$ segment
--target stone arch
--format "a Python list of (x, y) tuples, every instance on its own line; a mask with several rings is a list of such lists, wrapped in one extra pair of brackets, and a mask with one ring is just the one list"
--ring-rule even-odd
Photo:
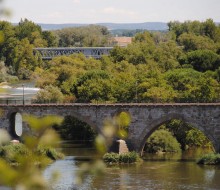
[(203, 132), (206, 137), (211, 141), (216, 151), (217, 149), (218, 151), (218, 147), (216, 145), (216, 141), (214, 137), (209, 133), (201, 126), (198, 126), (198, 123), (192, 119), (188, 118), (181, 114), (176, 113), (174, 114), (169, 114), (165, 116), (160, 118), (161, 119), (156, 119), (152, 121), (151, 122), (149, 126), (145, 128), (144, 132), (141, 134), (143, 134), (140, 138), (140, 144), (138, 148), (138, 151), (142, 153), (143, 149), (145, 145), (146, 141), (154, 131), (158, 129), (161, 125), (170, 121), (174, 119), (182, 120), (183, 121), (188, 124), (192, 125), (194, 128), (198, 129)]
[(75, 118), (87, 124), (98, 133), (102, 133), (101, 130), (101, 128), (96, 124), (98, 123), (93, 122), (90, 117), (87, 117), (77, 113), (73, 112), (72, 112), (68, 114), (64, 114), (63, 116), (65, 117), (66, 116), (70, 116)]

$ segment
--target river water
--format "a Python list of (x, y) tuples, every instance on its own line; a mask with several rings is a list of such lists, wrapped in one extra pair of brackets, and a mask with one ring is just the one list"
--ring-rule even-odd
[(209, 166), (197, 165), (195, 160), (199, 155), (205, 153), (202, 151), (198, 152), (194, 151), (185, 152), (183, 155), (159, 155), (145, 154), (144, 156), (145, 162), (138, 164), (108, 166), (106, 169), (104, 174), (99, 176), (93, 176), (89, 175), (85, 177), (83, 184), (80, 186), (76, 186), (75, 181), (77, 173), (80, 169), (80, 164), (89, 162), (90, 159), (96, 159), (97, 157), (94, 149), (72, 146), (72, 147), (62, 149), (67, 156), (64, 160), (60, 160), (47, 167), (44, 173), (45, 178), (49, 179), (53, 171), (59, 171), (60, 175), (60, 179), (55, 183), (53, 185), (53, 189), (68, 190), (74, 189), (85, 190), (95, 189), (100, 190), (126, 190), (128, 189), (153, 190), (215, 190), (220, 189), (220, 166)]
[(22, 104), (24, 99), (25, 104), (26, 103), (30, 103), (32, 98), (34, 97), (39, 90), (39, 88), (35, 88), (34, 86), (35, 86), (34, 82), (25, 82), (23, 83), (19, 82), (21, 83), (11, 84), (4, 84), (0, 86), (0, 105), (1, 103), (12, 104)]

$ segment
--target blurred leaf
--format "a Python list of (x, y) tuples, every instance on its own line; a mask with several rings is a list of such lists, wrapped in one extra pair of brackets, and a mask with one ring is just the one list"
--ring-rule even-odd
[(33, 150), (37, 148), (38, 144), (38, 139), (36, 137), (32, 136), (24, 136), (24, 141), (26, 146), (31, 150)]
[(2, 129), (0, 129), (0, 146), (10, 141), (10, 137), (6, 130)]
[(46, 146), (50, 146), (55, 147), (60, 141), (59, 135), (53, 130), (51, 129), (47, 129), (43, 135), (40, 139), (39, 141), (39, 145), (42, 145), (48, 147)]
[(125, 112), (121, 112), (116, 118), (117, 123), (119, 126), (120, 127), (128, 127), (131, 121), (131, 117), (129, 113)]
[(28, 115), (24, 115), (23, 118), (24, 121), (28, 123), (30, 127), (33, 131), (33, 132), (41, 134), (42, 133), (49, 127), (50, 127), (55, 124), (57, 124), (57, 125), (62, 123), (63, 119), (62, 117), (51, 115), (40, 118), (34, 117), (36, 116)]
[(116, 126), (114, 125), (113, 121), (108, 119), (109, 120), (105, 120), (104, 123), (104, 125), (102, 129), (102, 132), (105, 137), (110, 138), (114, 136), (117, 130)]
[(127, 130), (121, 129), (119, 129), (117, 133), (118, 137), (122, 139), (126, 139), (128, 137), (128, 133)]
[(4, 184), (10, 186), (14, 183), (16, 178), (17, 178), (18, 173), (11, 167), (9, 167), (11, 166), (7, 164), (7, 162), (1, 159), (0, 160), (0, 173), (1, 175), (0, 180), (0, 184)]
[(106, 152), (107, 150), (105, 138), (101, 135), (98, 135), (95, 140), (95, 146), (98, 152), (102, 154)]

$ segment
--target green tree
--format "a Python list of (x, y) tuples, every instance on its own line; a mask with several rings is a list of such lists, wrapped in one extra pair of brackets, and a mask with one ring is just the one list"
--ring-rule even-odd
[(51, 85), (50, 85), (48, 86), (47, 86), (43, 89), (38, 92), (36, 96), (35, 102), (40, 103), (59, 103), (63, 102), (64, 98), (63, 94), (61, 92), (58, 87), (55, 87)]
[(174, 136), (168, 130), (162, 129), (158, 129), (148, 138), (144, 149), (148, 152), (152, 153), (163, 152), (181, 152), (181, 150), (180, 145)]
[(184, 50), (188, 52), (188, 51), (201, 50), (209, 50), (216, 51), (216, 46), (213, 40), (206, 36), (196, 35), (192, 33), (184, 33), (179, 36), (178, 41), (179, 45), (184, 47)]
[(180, 67), (180, 65), (178, 61), (183, 54), (182, 49), (179, 47), (177, 45), (175, 41), (169, 40), (171, 41), (165, 42), (160, 42), (158, 45), (157, 49), (155, 50), (154, 59), (163, 70), (166, 71)]
[(206, 75), (192, 69), (175, 69), (177, 70), (170, 71), (165, 74), (165, 79), (168, 80), (168, 84), (170, 84), (177, 93), (178, 93), (176, 101), (185, 102), (212, 102), (217, 100), (219, 95), (219, 86), (218, 82), (214, 79), (206, 76)]
[(189, 52), (187, 53), (185, 63), (192, 65), (195, 70), (202, 72), (204, 72), (208, 70), (213, 70), (217, 69), (220, 65), (220, 59), (219, 55), (213, 52), (214, 51), (206, 50), (197, 50), (195, 51)]
[(181, 145), (181, 148), (184, 150), (191, 147), (211, 147), (212, 145), (212, 144), (209, 139), (205, 136), (203, 132), (198, 129), (194, 128), (192, 125), (188, 124), (181, 120), (177, 120), (175, 119), (173, 120), (172, 120), (168, 123), (165, 126), (165, 128), (169, 130), (176, 138)]
[(57, 35), (59, 40), (59, 46), (64, 47), (68, 47), (72, 46), (79, 47), (99, 47), (108, 46), (109, 41), (110, 37), (110, 33), (108, 31), (106, 27), (95, 25), (91, 25), (87, 26), (71, 28), (67, 28), (60, 30), (55, 31), (55, 35)]
[(114, 101), (113, 94), (113, 89), (111, 83), (111, 76), (106, 72), (99, 70), (94, 70), (86, 73), (81, 77), (78, 79), (76, 84), (74, 87), (74, 92), (76, 96), (78, 102), (84, 102), (99, 101), (103, 102), (104, 101)]

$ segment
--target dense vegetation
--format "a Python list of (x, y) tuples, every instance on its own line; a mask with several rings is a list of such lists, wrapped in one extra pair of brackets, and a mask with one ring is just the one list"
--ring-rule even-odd
[[(34, 76), (37, 80), (37, 85), (47, 90), (48, 86), (58, 87), (64, 96), (56, 99), (56, 101), (97, 102), (189, 102), (215, 102), (219, 100), (220, 93), (220, 87), (219, 83), (220, 77), (220, 58), (219, 54), (220, 48), (220, 28), (214, 24), (211, 19), (201, 23), (196, 21), (183, 23), (175, 22), (169, 23), (170, 32), (164, 33), (157, 32), (151, 33), (147, 32), (139, 33), (133, 38), (133, 42), (125, 48), (115, 47), (112, 51), (110, 57), (104, 57), (100, 60), (88, 59), (81, 55), (75, 55), (58, 57), (47, 63), (42, 67), (38, 67), (35, 71)], [(45, 99), (41, 95), (40, 100)], [(50, 93), (46, 93), (48, 97)]]
[(110, 34), (106, 27), (95, 25), (89, 25), (89, 26), (70, 28), (66, 28), (59, 30), (54, 31), (54, 32), (58, 39), (58, 46), (61, 47), (72, 47), (70, 46), (79, 47), (98, 47), (109, 46), (110, 42), (109, 40)]
[(181, 150), (186, 150), (190, 148), (202, 147), (205, 148), (214, 148), (211, 146), (213, 146), (209, 139), (205, 136), (203, 132), (184, 122), (183, 121), (174, 119), (167, 123), (162, 125), (154, 132), (151, 135), (147, 140), (146, 144), (144, 148), (144, 151), (153, 153), (168, 152), (181, 152)]
[(26, 19), (25, 20), (21, 20), (17, 26), (15, 26), (8, 22), (4, 21), (0, 21), (0, 30), (3, 35), (3, 41), (0, 45), (0, 60), (3, 61), (7, 69), (8, 74), (17, 76), (20, 79), (29, 79), (33, 71), (38, 67), (42, 67), (43, 62), (39, 58), (33, 54), (33, 47), (43, 47), (56, 46), (57, 44), (55, 36), (51, 32), (47, 31), (42, 31), (41, 27)]

